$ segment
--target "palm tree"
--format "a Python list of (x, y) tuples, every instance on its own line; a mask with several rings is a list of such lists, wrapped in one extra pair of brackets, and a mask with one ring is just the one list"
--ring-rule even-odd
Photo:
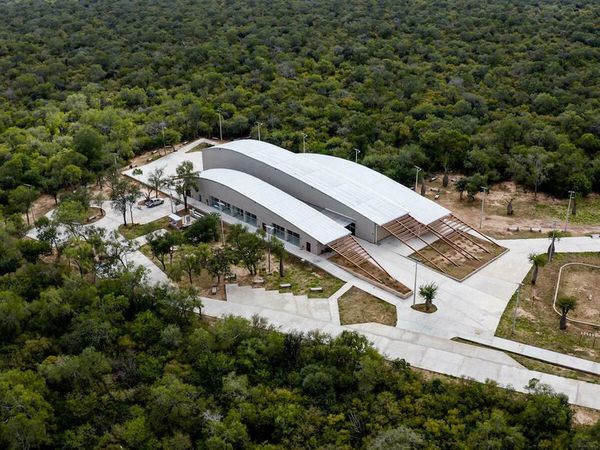
[(433, 301), (437, 294), (438, 287), (436, 283), (432, 282), (419, 286), (419, 293), (420, 297), (424, 299), (425, 303), (425, 308), (428, 313), (433, 305)]
[(533, 253), (529, 255), (529, 260), (533, 265), (533, 270), (531, 280), (531, 284), (535, 286), (537, 279), (538, 275), (539, 267), (543, 267), (547, 262), (546, 255), (541, 254), (537, 255)]
[(551, 241), (551, 242), (548, 248), (547, 254), (547, 258), (548, 262), (551, 262), (555, 253), (555, 243), (560, 241), (560, 240), (563, 235), (562, 231), (557, 230), (553, 230), (548, 233), (548, 237)]
[(176, 178), (177, 182), (176, 191), (178, 194), (183, 196), (184, 208), (187, 212), (187, 198), (190, 193), (191, 189), (197, 186), (198, 178), (198, 173), (194, 169), (193, 163), (190, 161), (183, 161), (180, 165), (176, 167)]
[(557, 304), (560, 309), (561, 307), (561, 315), (559, 327), (561, 330), (565, 330), (567, 327), (567, 316), (568, 312), (575, 309), (577, 302), (576, 298), (571, 296), (562, 296), (557, 300)]

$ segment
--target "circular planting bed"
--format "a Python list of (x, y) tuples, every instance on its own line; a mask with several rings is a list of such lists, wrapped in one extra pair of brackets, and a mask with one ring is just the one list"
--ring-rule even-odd
[(426, 309), (426, 305), (423, 303), (418, 303), (420, 304), (411, 305), (411, 308), (420, 312), (421, 312), (429, 314), (435, 313), (437, 311), (437, 307), (435, 305), (431, 305), (429, 311)]
[(569, 313), (568, 320), (572, 322), (599, 327), (600, 327), (600, 266), (590, 264), (573, 262), (565, 264), (560, 268), (554, 294), (553, 305), (554, 310), (560, 315), (560, 311), (556, 304), (558, 299), (562, 296), (571, 296), (577, 299), (577, 305), (575, 309)]

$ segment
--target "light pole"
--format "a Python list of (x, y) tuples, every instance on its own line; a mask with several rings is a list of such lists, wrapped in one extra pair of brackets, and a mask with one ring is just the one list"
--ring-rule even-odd
[(483, 219), (485, 200), (486, 196), (489, 189), (486, 187), (481, 186), (481, 188), (483, 192), (481, 207), (480, 218), (480, 222), (479, 227), (481, 230), (482, 226)]
[(302, 133), (302, 140), (303, 144), (302, 149), (303, 147), (303, 153), (306, 153), (306, 139), (307, 135), (306, 133)]
[(414, 279), (413, 298), (413, 305), (414, 307), (416, 303), (417, 287), (417, 279), (418, 265), (418, 261), (415, 261), (415, 274)]
[(355, 154), (355, 163), (357, 163), (358, 154), (362, 153), (361, 152), (358, 148), (354, 148)]
[(414, 166), (416, 169), (415, 186), (414, 191), (417, 192), (418, 186), (418, 180), (419, 172), (423, 169), (418, 166)]
[(176, 212), (174, 210), (172, 191), (172, 187), (173, 187), (171, 182), (166, 183), (166, 185), (169, 191), (169, 196), (171, 212), (172, 213)]
[(511, 337), (514, 333), (516, 324), (517, 311), (519, 306), (520, 292), (522, 285), (522, 283), (518, 283), (516, 302), (515, 307), (513, 313), (513, 318), (511, 332)]
[(261, 136), (260, 127), (264, 124), (261, 122), (256, 122), (257, 128), (257, 130), (258, 140), (261, 141)]
[(270, 275), (271, 271), (271, 240), (272, 232), (275, 228), (273, 226), (265, 225), (265, 227), (267, 234), (267, 238), (268, 246), (267, 244), (268, 250), (268, 272)]
[(217, 204), (219, 208), (220, 214), (221, 237), (221, 238), (223, 246), (224, 245), (225, 245), (224, 233), (223, 214), (223, 208), (225, 205), (222, 201), (218, 201)]
[(572, 200), (574, 197), (575, 191), (569, 191), (569, 199), (568, 206), (566, 214), (564, 230), (566, 233), (567, 229), (568, 223), (571, 207), (571, 204)]
[(223, 110), (219, 109), (217, 111), (219, 119), (219, 136), (221, 141), (223, 140), (222, 129), (222, 111)]

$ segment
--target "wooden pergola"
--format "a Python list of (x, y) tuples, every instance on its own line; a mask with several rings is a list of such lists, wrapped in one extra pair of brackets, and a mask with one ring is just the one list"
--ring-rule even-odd
[[(482, 233), (477, 232), (463, 221), (453, 215), (449, 214), (427, 225), (419, 222), (409, 214), (386, 223), (382, 227), (424, 260), (439, 271), (445, 274), (449, 273), (415, 247), (414, 241), (420, 241), (424, 246), (432, 249), (442, 258), (457, 267), (461, 265), (462, 258), (480, 261), (480, 256), (464, 247), (464, 239), (482, 251), (491, 254), (490, 250), (478, 242), (470, 232), (474, 231), (485, 240), (489, 241), (495, 246), (500, 246)], [(426, 240), (422, 236), (429, 233), (445, 244), (462, 257), (453, 259), (451, 255), (446, 254)]]
[(328, 244), (329, 247), (346, 261), (357, 268), (369, 277), (384, 285), (385, 283), (380, 277), (368, 270), (368, 264), (373, 265), (379, 269), (389, 277), (393, 278), (359, 243), (354, 236), (349, 235)]

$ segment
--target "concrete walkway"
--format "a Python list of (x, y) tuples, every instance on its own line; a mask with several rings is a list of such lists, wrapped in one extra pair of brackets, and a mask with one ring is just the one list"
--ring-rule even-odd
[(342, 296), (347, 292), (354, 286), (352, 282), (346, 282), (340, 289), (330, 296), (328, 300), (329, 304), (330, 312), (332, 319), (332, 323), (336, 325), (341, 325), (339, 310), (338, 299)]
[(557, 392), (566, 394), (570, 403), (600, 410), (600, 385), (565, 378), (525, 369), (516, 363), (503, 353), (492, 350), (415, 334), (400, 336), (401, 330), (377, 324), (366, 324), (350, 327), (335, 325), (331, 323), (254, 305), (246, 305), (241, 309), (238, 304), (206, 298), (202, 298), (203, 304), (202, 312), (209, 316), (222, 318), (230, 315), (239, 316), (249, 319), (256, 315), (264, 318), (283, 332), (299, 331), (306, 333), (314, 330), (336, 336), (346, 330), (358, 331), (369, 339), (377, 350), (390, 359), (404, 359), (412, 365), (423, 369), (456, 377), (467, 378), (482, 382), (489, 380), (495, 381), (499, 386), (527, 393), (526, 387), (531, 379), (537, 379), (548, 385)]
[(596, 375), (600, 375), (600, 364), (593, 361), (571, 356), (529, 345), (517, 342), (494, 336), (490, 338), (472, 336), (465, 339), (496, 349), (525, 356), (541, 361), (550, 363), (558, 366), (581, 371)]
[[(525, 369), (501, 351), (450, 341), (457, 336), (476, 342), (571, 368), (597, 373), (599, 368), (596, 363), (493, 337), (506, 306), (516, 289), (531, 267), (527, 257), (531, 253), (544, 253), (549, 243), (548, 239), (532, 239), (504, 240), (498, 242), (509, 251), (461, 283), (422, 265), (415, 271), (415, 262), (407, 258), (403, 244), (394, 239), (386, 239), (377, 245), (361, 241), (361, 243), (394, 278), (412, 288), (415, 278), (418, 285), (432, 281), (438, 285), (437, 312), (433, 314), (422, 314), (410, 308), (413, 298), (402, 299), (355, 276), (327, 260), (327, 255), (314, 255), (284, 242), (287, 252), (309, 262), (345, 282), (343, 288), (327, 299), (311, 299), (260, 289), (229, 287), (227, 302), (204, 298), (206, 314), (221, 317), (231, 314), (248, 318), (258, 314), (283, 331), (299, 330), (304, 332), (315, 330), (335, 335), (349, 329), (361, 332), (373, 342), (377, 349), (391, 358), (403, 358), (416, 367), (454, 376), (471, 378), (478, 381), (493, 380), (501, 386), (511, 387), (523, 392), (530, 379), (536, 378), (552, 387), (555, 391), (565, 393), (574, 404), (600, 409), (600, 386)], [(353, 285), (397, 307), (398, 322), (396, 328), (375, 324), (365, 324), (346, 327), (340, 325), (337, 299)], [(143, 182), (154, 167), (164, 167), (167, 175), (174, 174), (176, 166), (185, 160), (191, 160), (196, 170), (202, 170), (201, 152), (186, 153), (202, 141), (198, 140), (142, 168), (142, 173), (134, 175), (132, 169), (124, 173)], [(561, 239), (556, 245), (556, 252), (600, 251), (600, 239), (578, 237)], [(187, 203), (205, 213), (219, 213), (216, 209), (190, 198)], [(224, 214), (223, 219), (229, 223), (242, 223)], [(155, 273), (156, 280), (162, 280), (161, 273)], [(253, 232), (254, 227), (244, 224)]]

